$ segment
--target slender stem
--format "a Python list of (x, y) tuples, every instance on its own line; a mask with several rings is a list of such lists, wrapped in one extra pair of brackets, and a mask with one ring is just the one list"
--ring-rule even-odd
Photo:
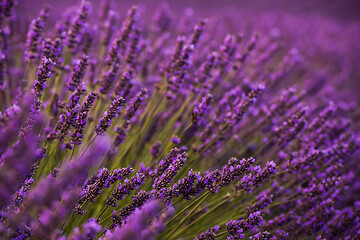
[(172, 236), (175, 231), (184, 223), (187, 219), (197, 208), (199, 206), (206, 200), (207, 196), (209, 196), (210, 192), (208, 191), (204, 196), (202, 200), (189, 212), (175, 228), (176, 229), (174, 229), (164, 238), (167, 239), (171, 236)]
[(227, 231), (223, 231), (225, 232), (222, 232), (218, 234), (216, 234), (216, 238), (217, 237), (227, 234)]
[(70, 163), (72, 161), (75, 150), (75, 145), (72, 150), (72, 153), (70, 159)]
[(97, 220), (100, 220), (100, 218), (103, 214), (108, 208), (110, 206), (107, 205), (102, 211), (97, 218)]
[(176, 201), (172, 203), (167, 207), (163, 209), (158, 213), (154, 216), (147, 221), (150, 222), (155, 218), (164, 212), (172, 206), (176, 205), (178, 202), (182, 200), (182, 198), (181, 198)]
[(31, 63), (29, 59), (26, 64), (24, 76), (22, 89), (24, 92), (25, 88), (29, 85), (30, 79), (29, 81), (29, 76), (27, 75), (29, 75)]
[(104, 235), (108, 229), (109, 229), (114, 225), (112, 223), (108, 225), (103, 232), (99, 235), (98, 239)]
[(65, 233), (70, 226), (73, 222), (75, 218), (75, 213), (73, 213), (71, 217), (70, 221), (66, 226), (63, 231), (63, 234), (65, 234)]
[(165, 224), (167, 225), (176, 218), (189, 208), (193, 205), (198, 201), (203, 198), (203, 197), (209, 193), (209, 191), (207, 191), (204, 195), (198, 198), (188, 205), (178, 213)]
[(81, 154), (78, 159), (78, 160), (82, 157), (92, 144), (95, 140), (98, 135), (95, 135), (91, 141), (89, 143), (85, 149)]
[(210, 213), (212, 212), (219, 207), (225, 203), (229, 201), (233, 198), (237, 196), (239, 194), (236, 194), (230, 197), (231, 198), (226, 198), (211, 209), (209, 210), (204, 214), (198, 218), (190, 224), (181, 229), (179, 232), (174, 235), (174, 237), (178, 235), (188, 229), (188, 228), (196, 223), (202, 219)]

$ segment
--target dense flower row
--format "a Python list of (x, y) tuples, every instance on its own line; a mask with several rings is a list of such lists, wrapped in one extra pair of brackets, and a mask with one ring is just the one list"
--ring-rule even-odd
[(160, 5), (151, 21), (147, 22), (137, 7), (132, 7), (121, 22), (111, 0), (103, 0), (100, 17), (86, 0), (75, 10), (69, 11), (52, 27), (51, 9), (45, 7), (24, 33), (20, 14), (15, 0), (2, 0), (0, 7), (0, 239), (244, 239), (360, 239), (359, 167), (357, 153), (360, 143), (357, 137), (359, 112), (357, 98), (350, 100), (346, 89), (328, 87), (357, 76), (356, 70), (347, 65), (347, 74), (330, 79), (337, 67), (327, 66), (322, 77), (316, 66), (321, 50), (307, 51), (307, 45), (294, 40), (284, 26), (284, 38), (280, 37), (279, 29), (267, 29), (265, 25), (257, 24), (258, 32), (242, 27), (233, 15), (228, 19), (238, 30), (228, 35), (228, 24), (217, 24), (226, 17), (220, 14), (212, 19), (198, 20), (188, 8), (178, 21), (167, 4)]

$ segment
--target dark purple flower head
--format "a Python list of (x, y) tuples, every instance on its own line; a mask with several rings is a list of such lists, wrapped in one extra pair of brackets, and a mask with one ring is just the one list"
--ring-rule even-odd
[(53, 61), (44, 57), (42, 60), (41, 64), (39, 66), (37, 73), (37, 78), (34, 84), (34, 90), (35, 96), (39, 99), (41, 98), (44, 90), (47, 86), (46, 82), (51, 76), (51, 70), (54, 63)]
[(212, 171), (207, 171), (204, 176), (200, 178), (195, 187), (201, 191), (205, 188), (209, 190), (214, 193), (218, 192), (220, 186), (228, 185), (238, 179), (241, 175), (245, 173), (248, 168), (254, 163), (255, 159), (250, 157), (251, 158), (239, 160), (235, 158), (231, 158), (225, 166), (221, 169), (216, 169)]
[(268, 193), (268, 191), (264, 191), (259, 197), (258, 195), (256, 202), (246, 208), (246, 211), (248, 215), (257, 211), (263, 210), (265, 208), (271, 204), (273, 200), (273, 195)]
[(271, 236), (269, 232), (265, 231), (264, 232), (260, 232), (250, 237), (249, 238), (249, 239), (254, 240), (270, 240), (270, 236)]
[(102, 35), (101, 36), (102, 46), (103, 44), (106, 48), (109, 45), (113, 35), (114, 35), (118, 19), (117, 13), (116, 12), (112, 10), (108, 10), (106, 15), (105, 17), (106, 19), (103, 26), (104, 30)]
[(117, 63), (113, 64), (112, 64), (109, 69), (105, 74), (101, 82), (101, 86), (100, 87), (99, 92), (104, 95), (107, 95), (113, 86), (113, 84), (117, 77), (119, 68), (119, 64)]
[(125, 111), (124, 117), (125, 121), (124, 122), (120, 127), (116, 127), (115, 130), (117, 134), (115, 138), (114, 145), (117, 146), (124, 142), (131, 119), (133, 118), (138, 110), (145, 99), (147, 93), (147, 89), (141, 89), (139, 93), (133, 98), (130, 101)]
[(84, 84), (80, 84), (76, 90), (74, 91), (69, 95), (67, 109), (72, 109), (76, 107), (79, 103), (82, 95), (86, 92), (86, 85)]
[(116, 189), (112, 192), (111, 196), (107, 197), (107, 199), (106, 204), (110, 206), (115, 207), (117, 206), (117, 201), (121, 200), (133, 190), (137, 189), (140, 185), (144, 183), (145, 176), (141, 173), (137, 173), (136, 176), (132, 177), (131, 180), (127, 179), (125, 179), (123, 184), (119, 184)]
[(194, 46), (195, 48), (196, 46), (197, 45), (204, 30), (204, 28), (207, 22), (206, 18), (205, 20), (201, 20), (194, 28), (193, 35), (192, 35), (190, 44)]
[(139, 93), (132, 99), (130, 101), (126, 108), (124, 116), (125, 119), (130, 120), (133, 118), (137, 111), (138, 110), (145, 99), (147, 93), (147, 89), (141, 89)]
[(153, 187), (156, 189), (160, 189), (165, 187), (171, 182), (173, 178), (185, 164), (186, 162), (186, 157), (187, 157), (185, 152), (181, 152), (179, 155), (178, 153), (176, 157), (164, 172), (162, 175), (154, 179), (154, 182)]
[(177, 38), (177, 44), (175, 50), (169, 63), (167, 69), (168, 72), (172, 72), (174, 70), (175, 64), (177, 60), (180, 56), (185, 43), (186, 38), (184, 36), (180, 36), (178, 37)]
[(202, 233), (195, 238), (195, 240), (215, 240), (216, 238), (216, 232), (219, 231), (220, 227), (217, 225), (212, 228), (210, 228), (206, 231)]
[(130, 166), (127, 167), (119, 169), (115, 169), (109, 179), (107, 189), (109, 186), (109, 185), (121, 180), (125, 177), (133, 172), (135, 170)]
[(59, 65), (63, 62), (62, 56), (64, 45), (64, 41), (63, 37), (56, 37), (52, 42), (52, 50), (50, 54), (49, 53), (49, 58), (51, 59)]
[(217, 56), (217, 52), (213, 52), (209, 54), (205, 62), (201, 65), (199, 74), (197, 78), (195, 80), (196, 83), (199, 84), (198, 88), (202, 88), (203, 87), (207, 88), (209, 87), (207, 82), (211, 76), (211, 71), (215, 65), (215, 61)]
[(114, 147), (116, 147), (123, 143), (125, 140), (127, 133), (128, 127), (129, 129), (130, 121), (128, 120), (124, 120), (123, 124), (119, 127), (115, 127), (114, 129), (116, 133), (115, 139), (114, 142)]
[(5, 80), (6, 72), (6, 56), (3, 54), (1, 54), (0, 57), (0, 90), (4, 90), (6, 86), (6, 84), (7, 84)]
[(279, 126), (274, 129), (275, 133), (278, 142), (281, 147), (285, 147), (305, 126), (307, 122), (305, 118), (305, 114), (308, 109), (308, 107), (302, 107), (294, 113), (288, 118)]
[(171, 142), (175, 144), (179, 144), (181, 142), (180, 138), (176, 135), (173, 135), (171, 139)]
[(231, 115), (230, 120), (231, 124), (235, 125), (237, 123), (242, 120), (242, 119), (249, 108), (256, 100), (264, 90), (264, 86), (260, 85), (255, 89), (251, 90), (244, 99), (234, 106), (234, 110), (232, 114)]
[(136, 208), (140, 208), (147, 202), (151, 199), (153, 198), (151, 194), (145, 191), (141, 190), (135, 196), (134, 194), (133, 200), (130, 204), (122, 208), (119, 212), (119, 213), (114, 212), (112, 216), (113, 227), (122, 225), (124, 220), (135, 211)]
[(112, 120), (119, 115), (121, 109), (124, 105), (125, 103), (125, 99), (122, 97), (118, 97), (118, 98), (113, 100), (109, 107), (105, 112), (103, 117), (99, 120), (99, 124), (96, 126), (95, 130), (98, 135), (103, 135), (106, 131), (111, 125)]
[(68, 33), (69, 37), (68, 38), (68, 44), (67, 42), (68, 47), (74, 51), (76, 51), (77, 48), (82, 38), (82, 34), (84, 33), (84, 28), (89, 15), (90, 9), (91, 6), (89, 2), (83, 0), (82, 4), (81, 9), (74, 22), (71, 26)]
[(51, 58), (52, 57), (53, 49), (53, 43), (50, 38), (49, 40), (48, 38), (46, 39), (42, 42), (42, 50), (43, 56), (47, 58)]
[(254, 167), (253, 171), (249, 174), (245, 174), (236, 185), (237, 190), (244, 189), (248, 191), (252, 191), (255, 187), (259, 187), (265, 180), (266, 179), (276, 172), (276, 165), (273, 161), (269, 161), (269, 163), (268, 161), (263, 169), (262, 169), (258, 166)]
[(80, 145), (82, 142), (83, 137), (84, 139), (84, 132), (88, 119), (90, 110), (97, 98), (98, 94), (94, 92), (92, 92), (86, 96), (86, 100), (83, 103), (77, 115), (76, 119), (73, 124), (74, 128), (74, 130), (70, 132), (70, 135), (71, 139), (70, 144), (71, 146)]
[(85, 74), (85, 71), (88, 65), (88, 56), (86, 56), (84, 55), (81, 59), (79, 63), (75, 65), (75, 66), (73, 69), (71, 81), (68, 86), (68, 89), (71, 91), (75, 91), (79, 86)]
[(168, 32), (173, 24), (173, 19), (174, 17), (172, 12), (171, 11), (168, 3), (164, 2), (158, 7), (155, 13), (152, 18), (153, 23), (154, 21), (154, 25), (155, 31), (157, 31), (159, 33)]
[(133, 33), (133, 35), (129, 46), (129, 50), (128, 55), (126, 60), (129, 65), (129, 68), (135, 68), (136, 62), (136, 58), (139, 51), (139, 44), (141, 31), (140, 30), (136, 28)]
[(192, 113), (191, 117), (193, 125), (194, 124), (199, 124), (199, 123), (201, 119), (206, 113), (209, 107), (209, 106), (213, 99), (213, 95), (209, 94), (205, 97), (203, 97), (201, 102), (196, 105), (195, 106)]
[(158, 141), (156, 141), (152, 146), (150, 149), (150, 153), (151, 153), (154, 159), (158, 158), (162, 151), (162, 142)]
[(106, 60), (107, 65), (111, 65), (120, 63), (120, 57), (122, 53), (123, 55), (125, 51), (127, 46), (129, 37), (133, 29), (138, 17), (137, 8), (137, 7), (133, 6), (128, 12), (127, 17), (124, 22), (121, 29), (120, 36), (114, 42), (112, 49), (110, 50)]
[(17, 2), (16, 0), (6, 0), (5, 2), (4, 0), (3, 13), (4, 17), (8, 18), (12, 16), (13, 12), (13, 10), (14, 6), (18, 3)]
[(255, 227), (261, 225), (263, 221), (263, 219), (260, 215), (260, 210), (249, 215), (249, 217), (245, 220), (231, 220), (230, 222), (226, 223), (226, 227), (227, 231), (230, 235), (232, 237), (244, 238), (245, 234), (246, 231), (250, 230)]
[[(132, 212), (132, 214), (126, 219), (126, 223), (121, 226), (115, 228), (113, 232), (108, 232), (105, 237), (108, 239), (154, 239), (158, 233), (159, 230), (161, 230), (161, 226), (157, 226), (154, 230), (150, 228), (154, 226), (148, 221), (157, 214), (160, 208), (159, 203), (155, 200), (148, 202), (142, 206), (140, 206)], [(162, 222), (158, 221), (157, 223), (162, 225)]]
[(45, 23), (48, 16), (49, 8), (45, 7), (47, 8), (42, 9), (38, 18), (32, 21), (27, 37), (27, 49), (25, 53), (27, 60), (30, 60), (39, 58), (40, 54), (40, 49), (42, 41), (42, 33), (44, 26), (45, 28)]
[(133, 75), (133, 68), (132, 70), (131, 68), (124, 72), (120, 80), (117, 84), (115, 88), (115, 92), (114, 95), (117, 96), (121, 96), (125, 98), (126, 99), (128, 99), (128, 96), (133, 85), (131, 82)]

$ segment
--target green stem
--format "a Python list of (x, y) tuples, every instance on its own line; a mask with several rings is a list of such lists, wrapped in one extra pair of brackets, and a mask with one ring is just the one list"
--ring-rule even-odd
[(206, 200), (207, 196), (209, 196), (210, 192), (208, 191), (194, 208), (189, 212), (175, 228), (164, 238), (167, 239), (171, 236), (172, 236), (175, 231), (184, 223), (187, 219), (197, 208), (199, 206)]
[(177, 236), (182, 233), (186, 230), (193, 225), (198, 222), (210, 213), (212, 212), (219, 207), (230, 200), (238, 195), (238, 193), (228, 198), (226, 198), (211, 209), (209, 210), (204, 214), (198, 218), (190, 224), (181, 229), (178, 233), (174, 234), (174, 237)]

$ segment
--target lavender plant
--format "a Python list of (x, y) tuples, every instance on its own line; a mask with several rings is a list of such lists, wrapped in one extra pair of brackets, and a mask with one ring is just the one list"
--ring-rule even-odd
[[(161, 4), (149, 21), (135, 5), (121, 21), (123, 9), (115, 10), (112, 0), (104, 0), (101, 14), (96, 13), (89, 2), (84, 1), (73, 11), (68, 12), (55, 24), (48, 6), (41, 10), (38, 17), (24, 30), (20, 10), (23, 3), (12, 0), (2, 0), (0, 7), (0, 239), (206, 239), (360, 239), (360, 173), (358, 158), (359, 102), (349, 87), (339, 87), (344, 80), (359, 77), (356, 67), (348, 66), (337, 76), (338, 68), (331, 65), (322, 70), (317, 61), (326, 50), (309, 50), (307, 43), (296, 41), (283, 23), (269, 30), (264, 22), (271, 21), (265, 16), (253, 30), (246, 29), (231, 15), (228, 20), (236, 27), (230, 31), (221, 14), (208, 19), (199, 19), (188, 9), (179, 20), (168, 4)], [(320, 39), (313, 39), (311, 43), (317, 44)]]

